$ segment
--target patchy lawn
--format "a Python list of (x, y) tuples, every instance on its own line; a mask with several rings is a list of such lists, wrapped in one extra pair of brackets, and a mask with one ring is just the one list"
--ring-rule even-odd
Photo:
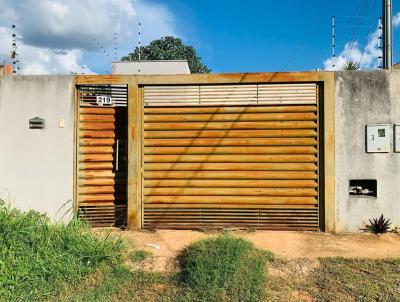
[(334, 258), (304, 259), (294, 259), (288, 260), (282, 259), (278, 259), (270, 264), (269, 277), (267, 284), (268, 301), (319, 301), (324, 302), (339, 301), (343, 302), (350, 301), (358, 301), (362, 302), (373, 301), (400, 301), (400, 259), (353, 259), (336, 257)]
[[(243, 233), (231, 232), (222, 236), (202, 234), (194, 232), (158, 232), (151, 234), (137, 232), (141, 237), (139, 242), (130, 238), (131, 232), (121, 232), (111, 235), (104, 231), (97, 233), (80, 221), (73, 221), (70, 225), (53, 224), (44, 216), (34, 212), (23, 213), (0, 203), (0, 301), (36, 301), (95, 302), (99, 301), (190, 302), (229, 302), (298, 301), (345, 302), (400, 301), (400, 275), (399, 238), (393, 236), (334, 236), (309, 233), (289, 233), (267, 232)], [(377, 258), (355, 258), (354, 255), (366, 253)], [(346, 251), (347, 258), (325, 256), (341, 254)], [(310, 258), (298, 257), (298, 250)], [(161, 247), (153, 250), (147, 244)], [(186, 241), (182, 241), (182, 234), (186, 234)], [(276, 256), (268, 252), (270, 248)], [(391, 254), (393, 258), (386, 258)], [(169, 261), (171, 266), (165, 265)]]
[[(343, 258), (336, 257), (312, 259), (300, 258), (270, 258), (266, 266), (265, 297), (261, 300), (239, 300), (243, 301), (272, 301), (281, 302), (304, 301), (339, 302), (356, 301), (364, 302), (371, 301), (388, 301), (393, 302), (400, 301), (400, 259), (365, 259)], [(125, 265), (103, 271), (97, 272), (89, 278), (79, 287), (69, 291), (63, 296), (56, 297), (53, 301), (137, 301), (164, 302), (217, 301), (226, 302), (237, 300), (226, 297), (216, 300), (199, 296), (195, 288), (183, 284), (179, 273), (169, 272), (165, 273), (145, 271), (148, 267), (145, 262), (152, 259), (138, 260), (129, 256)], [(211, 274), (206, 272), (211, 264), (218, 260), (202, 260), (200, 256), (200, 263), (195, 262), (196, 279), (201, 282)], [(220, 278), (220, 274), (214, 273)]]

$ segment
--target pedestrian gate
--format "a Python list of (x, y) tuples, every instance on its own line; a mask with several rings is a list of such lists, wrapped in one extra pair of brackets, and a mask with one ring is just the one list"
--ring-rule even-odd
[(77, 92), (79, 101), (77, 139), (77, 186), (76, 190), (77, 196), (78, 215), (88, 221), (94, 226), (105, 226), (124, 225), (126, 221), (127, 189), (126, 185), (127, 163), (127, 85), (78, 85)]

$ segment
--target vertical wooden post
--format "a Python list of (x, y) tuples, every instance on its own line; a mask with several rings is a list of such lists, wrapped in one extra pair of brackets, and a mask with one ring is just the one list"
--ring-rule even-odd
[(333, 72), (327, 72), (322, 75), (324, 79), (324, 129), (325, 135), (324, 139), (325, 167), (325, 232), (335, 232), (336, 224), (336, 211), (335, 188), (335, 78)]
[(137, 82), (135, 76), (130, 76), (128, 83), (128, 168), (127, 195), (128, 193), (127, 202), (127, 216), (129, 229), (134, 230), (139, 230), (142, 226), (141, 192), (141, 168), (142, 170), (141, 160), (142, 156), (141, 151), (141, 137), (142, 129), (141, 125), (142, 117), (141, 119), (142, 111), (142, 100)]

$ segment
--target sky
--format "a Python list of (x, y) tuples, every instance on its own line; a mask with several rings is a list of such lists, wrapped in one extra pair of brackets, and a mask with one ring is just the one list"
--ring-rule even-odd
[[(187, 44), (194, 46), (202, 60), (214, 72), (254, 72), (324, 70), (332, 70), (331, 49), (332, 16), (335, 15), (336, 29), (336, 50), (335, 69), (339, 69), (348, 59), (360, 63), (362, 69), (377, 69), (378, 63), (377, 58), (380, 54), (378, 20), (381, 13), (381, 0), (283, 0), (277, 1), (233, 0), (53, 0), (0, 0), (0, 61), (10, 62), (12, 25), (16, 26), (19, 74), (68, 74), (72, 73), (99, 74), (110, 73), (111, 62), (118, 60), (138, 46), (138, 21), (142, 24), (142, 45), (146, 45), (152, 40), (168, 35), (179, 37)], [(393, 1), (394, 45), (394, 62), (400, 61), (400, 1)]]

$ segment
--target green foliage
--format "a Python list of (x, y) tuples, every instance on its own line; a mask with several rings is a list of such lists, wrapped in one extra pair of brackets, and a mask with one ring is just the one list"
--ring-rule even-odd
[(133, 262), (140, 262), (152, 256), (152, 253), (144, 250), (135, 250), (130, 254), (130, 258), (132, 261)]
[(342, 66), (342, 70), (359, 70), (360, 68), (360, 64), (356, 62), (352, 61), (348, 61)]
[[(167, 36), (153, 41), (148, 45), (140, 47), (140, 56), (141, 60), (187, 60), (192, 73), (209, 73), (211, 70), (201, 62), (201, 58), (197, 54), (194, 48), (191, 46), (183, 44), (181, 39), (170, 36)], [(139, 59), (139, 48), (135, 47), (134, 52), (128, 55), (121, 58), (122, 61), (130, 61)]]
[(153, 285), (166, 283), (166, 279), (162, 274), (142, 271), (131, 271), (127, 266), (121, 265), (117, 265), (116, 267), (103, 270), (98, 274), (94, 276), (94, 283), (91, 278), (89, 282), (85, 282), (79, 287), (77, 291), (70, 290), (66, 290), (64, 295), (57, 297), (52, 301), (75, 302), (108, 302), (137, 301), (139, 302), (151, 300), (150, 295), (156, 296), (158, 294), (149, 290)]
[(89, 227), (81, 221), (75, 220), (68, 224), (52, 224), (48, 217), (33, 211), (23, 212), (5, 205), (4, 202), (0, 202), (0, 300), (5, 301), (38, 301), (45, 300), (53, 295), (63, 286), (76, 284), (83, 278), (103, 264), (115, 264), (122, 261), (122, 252), (125, 246), (121, 240), (108, 237), (101, 238), (95, 236)]
[(336, 301), (358, 301), (362, 302), (383, 301), (400, 301), (399, 285), (400, 279), (400, 259), (385, 259), (381, 260), (361, 259), (327, 258), (322, 258), (320, 261), (320, 267), (313, 273), (313, 278), (317, 288), (312, 292), (317, 301), (325, 302)]
[(214, 302), (231, 301), (229, 302), (239, 301), (244, 302), (261, 301), (264, 296), (264, 289), (266, 282), (266, 264), (268, 260), (272, 258), (272, 254), (257, 249), (249, 242), (243, 239), (237, 238), (227, 235), (221, 235), (213, 239), (206, 239), (195, 243), (189, 246), (182, 257), (182, 268), (181, 277), (182, 281), (190, 287), (193, 292), (188, 292), (187, 297), (179, 297), (180, 301), (201, 301)]
[(383, 215), (383, 213), (379, 218), (369, 219), (369, 224), (365, 226), (365, 230), (366, 230), (374, 234), (383, 234), (389, 231), (391, 223), (390, 224), (390, 219), (385, 219)]

